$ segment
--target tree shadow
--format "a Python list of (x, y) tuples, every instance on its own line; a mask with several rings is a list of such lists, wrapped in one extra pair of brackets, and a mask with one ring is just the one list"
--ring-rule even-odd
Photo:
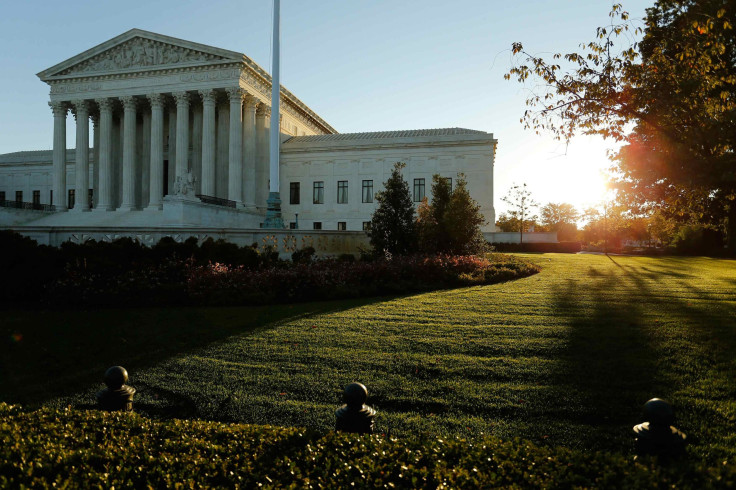
[(298, 319), (341, 311), (393, 299), (397, 296), (253, 307), (150, 308), (50, 311), (0, 311), (0, 401), (23, 404), (32, 408), (51, 400), (101, 385), (104, 371), (112, 365), (122, 365), (134, 376), (138, 372), (176, 356), (188, 353), (235, 336), (252, 334)]
[[(554, 293), (557, 314), (564, 317), (569, 328), (564, 349), (560, 356), (559, 370), (551, 380), (565, 392), (568, 413), (558, 414), (573, 424), (593, 425), (607, 427), (628, 425), (631, 421), (631, 408), (638, 407), (648, 398), (667, 395), (661, 392), (661, 383), (656, 368), (655, 350), (643, 320), (640, 305), (632, 298), (628, 300), (610, 294), (624, 287), (620, 275), (613, 272), (603, 272), (594, 281), (592, 287), (582, 293), (576, 280), (570, 279)], [(586, 440), (584, 446), (597, 445), (594, 440)], [(610, 448), (610, 440), (603, 444)], [(626, 294), (635, 294), (635, 290)]]
[[(580, 444), (585, 447), (627, 450), (631, 445), (631, 426), (639, 421), (641, 405), (652, 397), (667, 398), (676, 405), (685, 425), (699, 425), (692, 412), (694, 408), (686, 399), (693, 383), (703, 383), (717, 373), (707, 373), (705, 367), (716, 363), (721, 387), (721, 395), (733, 394), (736, 387), (736, 362), (732, 359), (736, 348), (736, 309), (733, 302), (725, 302), (693, 284), (693, 276), (684, 271), (686, 263), (667, 260), (650, 267), (622, 263), (608, 256), (615, 267), (588, 270), (585, 288), (575, 279), (568, 279), (553, 292), (555, 309), (568, 328), (565, 346), (560, 355), (560, 368), (551, 381), (561, 386), (571, 408), (561, 416), (571, 424), (589, 424), (597, 426)], [(721, 414), (722, 422), (727, 426), (727, 416)], [(715, 348), (713, 339), (717, 339), (721, 347)], [(693, 299), (703, 300), (698, 306)], [(702, 415), (703, 407), (696, 409)]]

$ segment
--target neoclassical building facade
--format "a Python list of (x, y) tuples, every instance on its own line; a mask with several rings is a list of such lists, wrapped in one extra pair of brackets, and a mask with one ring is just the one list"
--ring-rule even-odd
[[(243, 229), (256, 233), (263, 221), (269, 189), (269, 134), (271, 124), (278, 124), (281, 135), (279, 178), (284, 221), (291, 233), (310, 231), (363, 232), (376, 205), (374, 198), (397, 160), (407, 164), (403, 172), (416, 202), (430, 193), (432, 175), (438, 173), (451, 180), (464, 172), (472, 196), (478, 201), (487, 220), (486, 231), (493, 231), (493, 169), (496, 141), (490, 133), (459, 128), (368, 133), (341, 134), (285, 88), (281, 88), (281, 120), (271, 122), (270, 105), (271, 76), (244, 54), (134, 29), (37, 74), (50, 88), (50, 105), (53, 118), (53, 150), (10, 153), (0, 157), (0, 226), (12, 227), (52, 245), (67, 239), (80, 241), (129, 235), (150, 242), (176, 228), (181, 235), (218, 236), (244, 242)], [(66, 149), (68, 117), (74, 117), (76, 149)]]

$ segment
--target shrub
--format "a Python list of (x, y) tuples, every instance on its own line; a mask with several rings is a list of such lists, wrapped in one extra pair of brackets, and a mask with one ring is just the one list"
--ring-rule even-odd
[(478, 284), (488, 284), (528, 276), (539, 271), (538, 267), (522, 260), (499, 254), (494, 254), (487, 257), (438, 255), (434, 256), (398, 256), (390, 260), (376, 260), (372, 262), (363, 262), (329, 259), (321, 260), (310, 263), (297, 262), (288, 267), (266, 267), (256, 270), (248, 270), (241, 267), (229, 267), (219, 263), (193, 267), (188, 273), (187, 290), (190, 300), (198, 304), (211, 305), (255, 304), (317, 300), (404, 293)]
[(308, 246), (301, 249), (296, 250), (292, 255), (292, 262), (297, 263), (311, 263), (312, 260), (315, 254), (315, 250), (312, 246)]
[(631, 457), (619, 454), (541, 447), (519, 439), (508, 441), (486, 436), (478, 440), (427, 438), (420, 435), (400, 440), (382, 435), (364, 436), (304, 429), (180, 420), (158, 421), (129, 413), (44, 409), (31, 412), (2, 403), (0, 409), (0, 488), (42, 487), (167, 488), (182, 485), (194, 487), (295, 487), (344, 488), (352, 486), (368, 487), (487, 488), (491, 487), (620, 488), (705, 488), (726, 487), (736, 479), (736, 465), (687, 460), (676, 465), (662, 466), (649, 459), (634, 462)]

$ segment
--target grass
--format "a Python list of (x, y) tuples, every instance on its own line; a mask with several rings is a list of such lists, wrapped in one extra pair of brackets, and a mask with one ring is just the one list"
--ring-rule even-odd
[(546, 446), (630, 452), (631, 426), (640, 421), (640, 405), (655, 395), (675, 404), (680, 428), (690, 435), (692, 453), (705, 460), (734, 460), (736, 448), (736, 262), (703, 258), (660, 258), (547, 254), (523, 256), (543, 266), (541, 274), (509, 283), (422, 294), (400, 298), (256, 308), (110, 310), (91, 312), (2, 312), (3, 336), (24, 335), (3, 345), (0, 401), (84, 406), (90, 402), (106, 366), (120, 363), (130, 370), (138, 410), (151, 415), (331, 429), (342, 386), (357, 379), (369, 386), (371, 404), (379, 410), (378, 429), (394, 436), (412, 435), (478, 437), (483, 434), (507, 438), (518, 436)]

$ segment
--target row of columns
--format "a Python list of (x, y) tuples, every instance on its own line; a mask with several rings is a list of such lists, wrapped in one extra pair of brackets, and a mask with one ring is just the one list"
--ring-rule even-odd
[[(53, 203), (58, 210), (66, 210), (66, 115), (71, 105), (76, 117), (76, 135), (75, 186), (78, 195), (74, 206), (75, 210), (88, 211), (90, 207), (86, 195), (89, 184), (89, 152), (82, 149), (89, 149), (89, 118), (92, 117), (95, 134), (95, 208), (102, 210), (113, 210), (113, 112), (116, 98), (100, 98), (93, 101), (50, 102), (54, 118), (53, 163)], [(267, 180), (257, 185), (257, 179), (268, 175), (270, 108), (239, 88), (227, 88), (226, 92), (229, 100), (228, 169), (227, 198), (241, 205), (253, 208), (263, 199), (255, 193), (259, 187), (267, 188)], [(201, 128), (197, 128), (199, 118), (194, 118), (193, 134), (202, 136), (192, 148), (201, 156), (201, 194), (215, 197), (217, 148), (216, 114), (217, 92), (213, 89), (198, 91), (202, 101)], [(144, 130), (150, 131), (150, 159), (148, 208), (161, 209), (163, 197), (164, 129), (164, 112), (167, 97), (162, 94), (151, 94), (146, 96), (151, 108), (150, 115), (144, 114)], [(119, 210), (131, 210), (136, 208), (136, 149), (137, 117), (140, 99), (135, 96), (118, 97), (123, 107), (122, 126), (122, 196)], [(189, 150), (190, 142), (189, 119), (191, 98), (190, 91), (172, 93), (176, 108), (175, 129), (170, 127), (169, 159), (174, 161), (175, 179), (184, 178), (189, 171)], [(99, 112), (93, 113), (95, 103)], [(173, 135), (175, 148), (171, 141)]]

